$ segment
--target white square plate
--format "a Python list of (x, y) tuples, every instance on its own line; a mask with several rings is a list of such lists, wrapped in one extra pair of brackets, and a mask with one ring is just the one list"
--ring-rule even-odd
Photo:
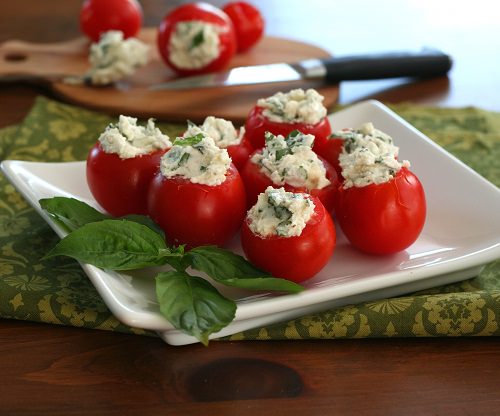
[[(238, 307), (234, 321), (212, 338), (225, 336), (249, 329), (295, 318), (302, 315), (348, 304), (384, 298), (462, 280), (476, 275), (481, 266), (500, 257), (500, 190), (437, 145), (379, 102), (367, 101), (330, 115), (334, 131), (346, 127), (357, 127), (367, 121), (373, 122), (376, 127), (392, 136), (400, 149), (400, 158), (410, 160), (413, 172), (420, 178), (426, 193), (428, 208), (426, 224), (418, 240), (406, 250), (395, 255), (378, 257), (360, 253), (349, 245), (339, 230), (336, 250), (328, 265), (316, 276), (304, 284), (306, 290), (299, 294), (287, 295), (275, 295), (267, 293), (254, 293), (218, 287), (223, 293), (236, 299)], [(174, 329), (160, 314), (155, 295), (153, 273), (147, 270), (127, 274), (105, 271), (84, 263), (83, 268), (109, 308), (118, 319), (127, 325), (156, 331), (169, 344), (180, 345), (198, 342), (194, 338)], [(62, 163), (40, 163), (17, 161), (4, 161), (1, 167), (11, 182), (60, 236), (65, 234), (40, 208), (38, 199), (56, 196), (76, 197), (98, 208), (87, 186), (84, 162)], [(242, 253), (236, 240), (230, 248)]]

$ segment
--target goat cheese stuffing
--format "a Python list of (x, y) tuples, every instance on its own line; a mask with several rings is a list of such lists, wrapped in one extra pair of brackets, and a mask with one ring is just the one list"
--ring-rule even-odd
[(171, 62), (177, 67), (183, 69), (197, 69), (205, 67), (220, 55), (220, 44), (219, 33), (222, 28), (218, 25), (196, 20), (178, 22), (173, 31), (169, 41), (169, 57)]
[(260, 194), (256, 203), (247, 213), (247, 217), (248, 225), (252, 232), (262, 237), (266, 237), (276, 235), (284, 237), (288, 237), (299, 236), (312, 216), (315, 208), (314, 203), (308, 198), (307, 194), (287, 192), (282, 188), (276, 189), (270, 186), (265, 192)]
[(279, 92), (269, 97), (257, 100), (257, 106), (264, 108), (263, 115), (271, 121), (283, 123), (297, 123), (316, 124), (322, 120), (327, 114), (327, 110), (323, 104), (324, 97), (312, 88), (305, 91), (302, 89), (295, 89), (285, 93)]
[(139, 67), (147, 64), (149, 55), (149, 46), (135, 38), (124, 39), (122, 31), (109, 31), (102, 34), (98, 43), (93, 43), (90, 48), (89, 60), (91, 65), (91, 68), (84, 77), (84, 80), (96, 85), (106, 85), (112, 83), (130, 75)]
[(373, 123), (365, 123), (357, 129), (346, 129), (334, 133), (335, 136), (342, 137), (344, 140), (343, 152), (339, 155), (339, 162), (344, 180), (344, 188), (354, 187), (363, 187), (372, 184), (378, 184), (387, 182), (395, 177), (396, 173), (403, 167), (409, 167), (410, 163), (406, 160), (400, 163), (397, 159), (399, 148), (393, 144), (393, 139), (388, 135), (374, 128)]
[(198, 126), (194, 123), (188, 122), (188, 128), (182, 137), (190, 137), (202, 133), (212, 138), (217, 146), (221, 148), (226, 148), (231, 145), (236, 145), (240, 144), (245, 132), (244, 127), (241, 127), (239, 131), (235, 128), (232, 122), (224, 119), (210, 116), (206, 117), (202, 125)]
[(161, 159), (160, 168), (162, 175), (168, 178), (176, 176), (180, 176), (187, 179), (193, 183), (203, 184), (213, 186), (219, 185), (225, 181), (227, 171), (231, 165), (231, 160), (226, 149), (219, 149), (212, 138), (201, 133), (194, 136), (176, 139), (173, 146)]
[(288, 184), (295, 187), (304, 187), (309, 190), (316, 189), (321, 189), (327, 186), (331, 183), (326, 177), (326, 170), (323, 164), (316, 154), (311, 150), (314, 142), (314, 136), (309, 134), (304, 134), (296, 130), (288, 135), (286, 139), (281, 135), (276, 136), (270, 132), (266, 132), (266, 145), (261, 151), (254, 154), (251, 159), (252, 162), (260, 166), (260, 170), (271, 179), (274, 184), (281, 185)]
[(137, 118), (120, 115), (117, 124), (109, 124), (99, 138), (101, 148), (107, 153), (115, 153), (122, 159), (126, 159), (150, 153), (157, 150), (169, 148), (172, 144), (168, 136), (165, 135), (156, 127), (153, 119), (149, 119), (145, 127), (137, 125)]

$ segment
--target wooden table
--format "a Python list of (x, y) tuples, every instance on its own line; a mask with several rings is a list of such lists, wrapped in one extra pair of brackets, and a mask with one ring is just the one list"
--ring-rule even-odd
[[(198, 345), (171, 347), (154, 338), (6, 320), (0, 322), (0, 414), (10, 415), (169, 414), (237, 415), (286, 414), (328, 415), (335, 414), (431, 415), (498, 414), (500, 406), (500, 342), (496, 338), (350, 340), (346, 341), (256, 342), (213, 342), (208, 349)], [(407, 101), (447, 106), (475, 105), (500, 111), (500, 54), (500, 37), (493, 2), (479, 1), (462, 5), (458, 2), (339, 0), (290, 0), (286, 2), (254, 1), (266, 16), (268, 34), (298, 39), (316, 44), (338, 55), (374, 51), (417, 48), (427, 45), (443, 49), (454, 57), (455, 65), (449, 77), (407, 84), (402, 81), (376, 81), (341, 84), (340, 102), (346, 104), (365, 98), (375, 98), (391, 102)], [(77, 15), (81, 2), (74, 0), (24, 0), (3, 3), (0, 15), (0, 41), (15, 38), (38, 42), (68, 39), (78, 35)], [(41, 90), (20, 84), (0, 85), (0, 127), (21, 121)], [(166, 1), (142, 0), (147, 25), (156, 25), (165, 13)]]

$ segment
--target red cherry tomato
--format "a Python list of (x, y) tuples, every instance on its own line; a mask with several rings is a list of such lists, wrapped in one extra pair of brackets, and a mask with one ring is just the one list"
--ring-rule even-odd
[(86, 170), (87, 182), (90, 190), (96, 201), (109, 213), (114, 216), (122, 216), (130, 214), (147, 214), (147, 193), (149, 185), (157, 171), (160, 164), (160, 159), (167, 149), (159, 150), (149, 154), (126, 159), (121, 159), (116, 153), (106, 153), (97, 142), (91, 149), (87, 159)]
[(244, 136), (239, 144), (231, 145), (227, 146), (226, 149), (233, 163), (240, 172), (244, 167), (254, 149), (253, 148), (248, 140)]
[(222, 184), (214, 186), (193, 183), (186, 179), (179, 176), (167, 178), (158, 172), (151, 183), (149, 190), (148, 205), (150, 215), (160, 226), (164, 231), (169, 242), (175, 245), (186, 244), (187, 249), (202, 245), (212, 245), (223, 246), (234, 236), (240, 227), (245, 215), (245, 192), (243, 183), (237, 170), (232, 163), (226, 174), (226, 179)]
[(252, 47), (261, 39), (264, 32), (264, 20), (259, 10), (249, 3), (241, 1), (226, 3), (222, 10), (229, 16), (233, 23), (236, 33), (238, 52), (242, 52), (246, 51)]
[[(165, 16), (159, 27), (157, 42), (159, 51), (165, 63), (180, 75), (191, 75), (217, 71), (227, 66), (234, 55), (236, 51), (236, 38), (234, 28), (232, 23), (228, 16), (221, 10), (216, 7), (204, 2), (197, 2), (182, 5), (176, 8)], [(173, 62), (171, 56), (171, 52), (170, 39), (174, 32), (179, 22), (200, 21), (207, 23), (214, 24), (219, 27), (219, 38), (220, 44), (219, 55), (214, 59), (202, 67), (196, 68), (188, 68), (180, 67)]]
[(143, 18), (142, 8), (137, 0), (85, 0), (80, 11), (80, 27), (82, 32), (95, 42), (99, 41), (101, 33), (111, 30), (117, 30), (123, 32), (124, 38), (133, 37), (138, 33), (141, 27)]
[(326, 140), (314, 146), (314, 151), (332, 165), (337, 173), (339, 180), (342, 180), (342, 170), (339, 164), (339, 156), (342, 152), (344, 141), (341, 137), (337, 137), (333, 135), (328, 136)]
[(335, 197), (339, 184), (336, 172), (330, 164), (320, 157), (319, 157), (325, 166), (327, 179), (331, 181), (330, 185), (320, 189), (316, 189), (308, 190), (304, 187), (295, 187), (289, 184), (279, 185), (274, 184), (270, 178), (266, 174), (262, 172), (259, 165), (252, 162), (251, 158), (255, 153), (262, 152), (262, 150), (256, 150), (251, 156), (241, 172), (247, 195), (247, 206), (252, 206), (257, 200), (259, 194), (265, 191), (268, 186), (278, 187), (281, 186), (288, 192), (301, 192), (310, 194), (320, 199), (322, 203), (329, 213), (334, 209)]
[(376, 254), (390, 254), (406, 249), (417, 239), (424, 225), (426, 214), (426, 206), (424, 190), (418, 178), (406, 168), (402, 168), (391, 181), (381, 184), (373, 184), (363, 187), (352, 187), (345, 189), (341, 186), (338, 191), (335, 206), (336, 218), (345, 235), (352, 245), (365, 252)]
[(287, 123), (271, 121), (263, 115), (264, 107), (255, 106), (251, 111), (245, 123), (246, 135), (252, 146), (256, 149), (262, 148), (265, 144), (265, 132), (269, 131), (276, 135), (283, 135), (285, 138), (291, 131), (298, 130), (305, 134), (311, 134), (315, 136), (315, 141), (313, 149), (322, 144), (331, 133), (331, 127), (328, 118), (324, 118), (316, 124), (296, 123)]
[(315, 209), (313, 215), (300, 235), (289, 237), (275, 236), (263, 237), (253, 233), (248, 224), (248, 218), (243, 222), (241, 233), (241, 242), (244, 253), (250, 262), (275, 276), (298, 282), (311, 278), (323, 268), (329, 260), (333, 253), (336, 241), (335, 229), (331, 217), (317, 197), (311, 196), (311, 199), (315, 205)]

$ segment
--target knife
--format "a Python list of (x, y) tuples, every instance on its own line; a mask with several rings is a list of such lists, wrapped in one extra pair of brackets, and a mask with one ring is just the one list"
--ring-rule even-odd
[(240, 67), (236, 67), (226, 71), (180, 78), (163, 83), (150, 86), (152, 90), (201, 88), (246, 85), (321, 79), (328, 83), (337, 83), (341, 81), (378, 79), (403, 77), (428, 78), (446, 75), (452, 65), (452, 60), (449, 56), (437, 50), (424, 49), (417, 52), (397, 52), (325, 58), (319, 59), (309, 59), (294, 63), (281, 63)]

